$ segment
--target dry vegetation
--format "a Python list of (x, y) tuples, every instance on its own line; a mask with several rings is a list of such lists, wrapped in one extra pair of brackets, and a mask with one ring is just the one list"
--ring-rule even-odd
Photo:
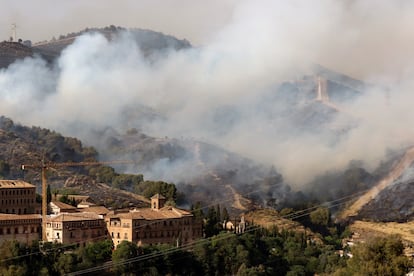
[(249, 212), (244, 215), (247, 222), (252, 222), (256, 225), (259, 225), (269, 229), (276, 226), (278, 230), (293, 231), (301, 233), (304, 233), (315, 241), (322, 243), (320, 236), (312, 232), (310, 229), (306, 228), (301, 224), (297, 222), (281, 217), (279, 213), (275, 210), (269, 209), (262, 209)]
[(395, 234), (399, 235), (404, 242), (406, 255), (414, 256), (414, 220), (406, 223), (386, 222), (388, 223), (379, 222), (355, 221), (350, 226), (350, 230), (354, 233), (353, 237), (356, 242), (360, 241), (363, 242), (373, 237), (378, 236), (383, 237)]

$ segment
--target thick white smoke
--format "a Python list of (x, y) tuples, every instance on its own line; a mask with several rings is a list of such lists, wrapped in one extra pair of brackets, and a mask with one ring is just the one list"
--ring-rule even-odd
[[(127, 31), (111, 42), (99, 34), (87, 34), (80, 37), (63, 52), (56, 65), (51, 68), (38, 58), (21, 60), (0, 72), (1, 113), (23, 124), (52, 128), (66, 135), (79, 136), (92, 145), (99, 143), (90, 139), (90, 130), (108, 127), (121, 128), (133, 127), (135, 122), (124, 122), (121, 115), (125, 108), (147, 106), (162, 114), (167, 120), (140, 125), (150, 135), (177, 137), (192, 137), (209, 141), (263, 163), (273, 164), (290, 183), (302, 184), (323, 171), (345, 167), (352, 159), (363, 160), (370, 169), (380, 162), (387, 149), (405, 146), (413, 142), (414, 129), (410, 127), (413, 80), (414, 41), (412, 21), (408, 17), (414, 10), (414, 4), (408, 1), (317, 1), (295, 0), (289, 1), (241, 1), (233, 13), (232, 21), (203, 46), (179, 51), (170, 50), (149, 59), (145, 58)], [(275, 104), (275, 116), (269, 118), (262, 108), (272, 111), (272, 106), (266, 106), (266, 99), (280, 82), (296, 80), (311, 71), (312, 64), (324, 64), (379, 86), (368, 86), (356, 100), (344, 105), (332, 124), (354, 126), (337, 140), (329, 131), (301, 131), (277, 112), (290, 113), (289, 108), (279, 107), (286, 104), (285, 97)]]

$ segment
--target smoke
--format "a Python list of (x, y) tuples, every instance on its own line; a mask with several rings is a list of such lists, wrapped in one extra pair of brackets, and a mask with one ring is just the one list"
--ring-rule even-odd
[[(234, 10), (231, 21), (216, 33), (201, 47), (180, 50), (168, 49), (163, 52), (155, 52), (149, 59), (140, 50), (131, 33), (125, 32), (110, 41), (98, 33), (84, 34), (63, 51), (56, 64), (47, 66), (40, 58), (28, 58), (0, 71), (1, 110), (3, 114), (21, 123), (52, 128), (66, 135), (78, 136), (91, 145), (103, 144), (90, 132), (111, 127), (120, 131), (137, 126), (145, 133), (160, 137), (189, 137), (213, 143), (262, 163), (274, 165), (288, 182), (300, 186), (325, 171), (344, 168), (353, 160), (362, 160), (368, 169), (373, 169), (384, 157), (387, 149), (404, 147), (412, 143), (414, 129), (410, 127), (413, 80), (413, 24), (408, 16), (414, 12), (414, 4), (409, 1), (309, 1), (295, 0), (291, 1), (241, 1)], [(313, 74), (316, 63), (360, 78), (370, 84), (350, 99), (334, 102), (339, 111), (312, 100), (316, 85), (300, 90), (294, 81)], [(141, 118), (125, 120), (124, 111), (143, 108), (151, 109), (163, 119), (146, 121)], [(164, 174), (168, 163), (161, 160), (154, 170)], [(327, 88), (330, 94), (340, 93), (332, 85)], [(186, 172), (183, 164), (175, 164), (173, 168)]]

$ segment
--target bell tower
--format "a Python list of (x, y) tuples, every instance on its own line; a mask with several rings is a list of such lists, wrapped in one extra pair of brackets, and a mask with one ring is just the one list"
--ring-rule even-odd
[(154, 210), (158, 210), (165, 206), (164, 205), (166, 200), (166, 198), (158, 193), (151, 197), (151, 209)]

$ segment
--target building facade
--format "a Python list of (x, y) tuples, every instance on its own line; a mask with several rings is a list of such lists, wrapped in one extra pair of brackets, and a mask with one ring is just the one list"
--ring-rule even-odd
[(41, 207), (40, 203), (36, 203), (36, 187), (33, 185), (23, 181), (19, 180), (0, 180), (0, 193), (1, 197), (0, 202), (0, 213), (13, 214), (41, 214)]
[(94, 242), (108, 238), (105, 221), (102, 216), (92, 213), (78, 212), (80, 213), (61, 213), (55, 216), (51, 216), (47, 219), (46, 226), (46, 233), (47, 241), (51, 242), (69, 244)]
[(143, 208), (132, 210), (126, 213), (108, 214), (105, 219), (108, 232), (112, 239), (116, 247), (122, 240), (127, 240), (138, 245), (149, 244), (158, 244), (162, 243), (169, 244), (187, 244), (202, 237), (202, 222), (195, 219), (191, 212), (170, 206), (164, 206), (165, 198), (158, 194), (151, 198), (151, 208)]
[(16, 214), (0, 214), (0, 245), (3, 241), (10, 240), (15, 240), (22, 243), (30, 245), (34, 241), (40, 239), (41, 235), (41, 214), (14, 215)]

